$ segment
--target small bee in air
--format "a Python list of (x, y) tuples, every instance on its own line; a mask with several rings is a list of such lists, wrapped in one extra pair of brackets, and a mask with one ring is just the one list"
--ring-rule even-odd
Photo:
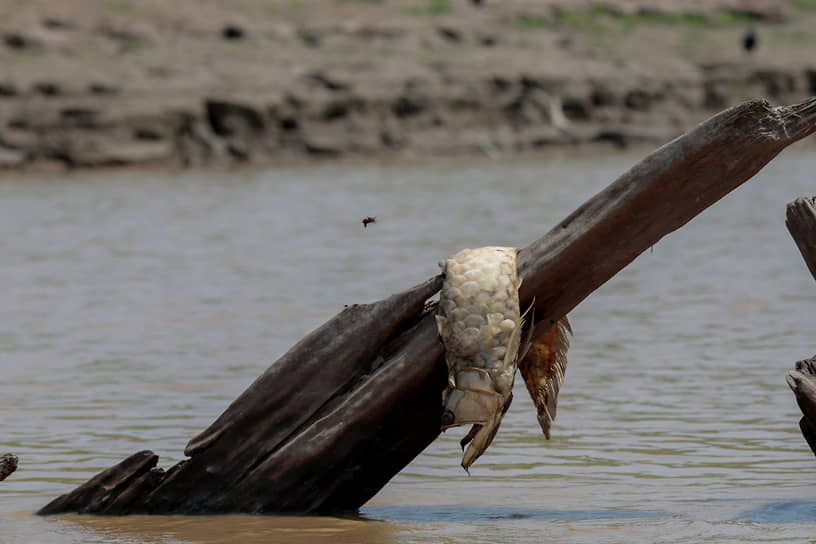
[(364, 218), (362, 221), (364, 228), (367, 228), (368, 224), (372, 223), (376, 223), (376, 217), (372, 217), (371, 216)]

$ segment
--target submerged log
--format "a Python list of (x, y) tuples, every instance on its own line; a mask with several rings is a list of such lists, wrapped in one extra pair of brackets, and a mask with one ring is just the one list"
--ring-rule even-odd
[[(191, 457), (147, 482), (144, 476), (132, 477), (132, 458), (108, 469), (106, 477), (94, 483), (99, 476), (42, 508), (39, 513), (80, 512), (116, 514), (132, 513), (319, 512), (357, 509), (438, 436), (446, 370), (432, 310), (424, 302), (442, 287), (439, 275), (408, 291), (373, 304), (351, 306), (299, 342), (241, 394), (209, 428), (191, 440), (184, 452)], [(816, 97), (791, 107), (771, 107), (766, 101), (752, 101), (724, 111), (651, 154), (519, 254), (519, 272), (524, 281), (520, 293), (522, 308), (535, 301), (538, 336), (645, 250), (751, 177), (788, 145), (816, 131)], [(123, 486), (102, 485), (109, 480), (132, 482)]]
[[(796, 362), (795, 370), (789, 372), (787, 382), (793, 391), (803, 416), (800, 421), (800, 429), (812, 451), (816, 454), (816, 356), (810, 359)], [(801, 197), (787, 205), (786, 225), (812, 275), (816, 280), (816, 198), (808, 197)]]
[(4, 480), (11, 474), (16, 471), (18, 464), (18, 457), (12, 454), (8, 453), (0, 456), (0, 481)]

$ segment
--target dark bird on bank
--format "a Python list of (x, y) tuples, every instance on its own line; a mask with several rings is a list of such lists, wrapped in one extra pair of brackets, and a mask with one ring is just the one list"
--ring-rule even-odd
[(372, 223), (376, 223), (376, 217), (372, 217), (371, 216), (364, 218), (362, 221), (364, 228), (367, 228), (368, 224)]
[(226, 40), (239, 40), (245, 38), (245, 33), (244, 29), (236, 25), (228, 24), (222, 28), (221, 35)]
[(758, 43), (758, 37), (757, 32), (753, 29), (748, 29), (744, 34), (742, 39), (742, 43), (743, 49), (747, 52), (751, 52), (757, 47)]

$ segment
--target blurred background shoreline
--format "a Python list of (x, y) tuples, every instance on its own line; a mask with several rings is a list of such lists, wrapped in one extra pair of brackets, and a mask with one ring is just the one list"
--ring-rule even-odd
[(638, 146), (655, 147), (677, 136), (718, 111), (751, 98), (766, 98), (774, 104), (792, 104), (816, 93), (816, 0), (609, 1), (555, 0), (245, 0), (230, 2), (211, 0), (75, 0), (59, 3), (30, 0), (2, 2), (0, 13), (0, 174), (77, 168), (262, 166), (319, 160), (424, 159), (434, 157), (503, 157), (542, 151), (620, 150)]

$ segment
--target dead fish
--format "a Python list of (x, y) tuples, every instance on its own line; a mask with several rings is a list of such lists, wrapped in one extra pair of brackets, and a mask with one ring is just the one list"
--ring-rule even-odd
[(467, 470), (492, 442), (503, 418), (512, 401), (512, 390), (516, 368), (520, 370), (538, 413), (538, 420), (545, 437), (549, 440), (551, 424), (556, 414), (557, 397), (565, 375), (571, 327), (565, 315), (534, 341), (522, 340), (525, 315), (520, 315), (518, 289), (521, 284), (516, 267), (518, 248), (494, 247), (461, 250), (441, 264), (445, 276), (436, 318), (438, 330), (446, 349), (445, 356), (448, 369), (448, 384), (443, 396), (442, 430), (467, 423), (474, 425), (461, 442), (462, 448), (470, 444), (462, 459), (462, 466)]
[(473, 428), (462, 442), (462, 447), (471, 442), (461, 461), (465, 471), (486, 450), (495, 436), (504, 414), (512, 399), (512, 392), (523, 323), (519, 308), (518, 291), (520, 284), (517, 273), (517, 248), (491, 246), (482, 248), (462, 250), (441, 263), (445, 276), (436, 318), (438, 330), (446, 349), (445, 354), (448, 371), (448, 385), (443, 395), (442, 430), (459, 425), (472, 424)]

